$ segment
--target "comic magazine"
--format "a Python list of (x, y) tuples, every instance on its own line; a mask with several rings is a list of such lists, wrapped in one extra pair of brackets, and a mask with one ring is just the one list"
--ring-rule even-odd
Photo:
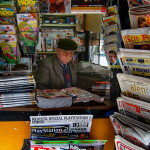
[(9, 24), (7, 25), (11, 24), (15, 24), (15, 18), (0, 18), (0, 24)]
[(149, 78), (150, 76), (150, 52), (149, 50), (127, 49), (120, 48), (120, 50), (117, 54), (119, 60), (123, 73), (134, 75), (140, 76), (147, 77)]
[(0, 25), (0, 34), (2, 34), (15, 35), (16, 33), (16, 29), (14, 25)]
[(17, 39), (16, 35), (10, 35), (0, 34), (0, 47), (3, 53), (4, 57), (8, 63), (20, 63), (20, 54), (17, 44)]
[(137, 6), (142, 5), (150, 5), (150, 0), (127, 0), (128, 2), (129, 7)]
[(116, 68), (121, 69), (121, 67), (119, 61), (117, 57), (117, 53), (119, 49), (118, 44), (116, 43), (109, 43), (111, 44), (107, 44), (103, 46), (106, 56), (106, 58), (110, 68)]
[(144, 150), (144, 149), (140, 147), (135, 145), (121, 137), (122, 136), (116, 135), (115, 138), (115, 142), (116, 150), (123, 150), (121, 149), (126, 150)]
[(139, 6), (131, 8), (130, 8), (129, 12), (130, 20), (131, 28), (137, 28), (150, 27), (150, 20), (149, 22), (150, 18), (150, 6), (148, 5), (144, 5), (146, 6)]
[(150, 91), (149, 93), (150, 85), (150, 80), (144, 77), (140, 77), (132, 75), (125, 74), (121, 73), (118, 73), (117, 76), (120, 87), (123, 94), (125, 96), (137, 99), (143, 101), (150, 103)]
[(1, 0), (0, 2), (0, 6), (1, 8), (5, 8), (6, 6), (6, 8), (10, 7), (14, 7), (15, 6), (14, 1), (15, 0)]
[(18, 8), (18, 12), (21, 13), (37, 13), (38, 11), (38, 0), (17, 0)]
[(106, 17), (111, 16), (118, 15), (118, 9), (117, 5), (113, 5), (115, 6), (111, 6), (107, 8), (106, 13)]
[(57, 125), (55, 124), (60, 125), (69, 124), (69, 134), (68, 138), (71, 139), (88, 139), (92, 123), (93, 115), (56, 115), (54, 116), (30, 116), (30, 126), (33, 127), (37, 127), (41, 126), (44, 130), (44, 126), (48, 126)]
[(117, 98), (117, 102), (118, 108), (120, 113), (124, 115), (137, 120), (150, 125), (150, 103), (145, 102), (135, 99), (127, 97), (122, 95), (122, 96)]
[(119, 32), (118, 25), (116, 24), (113, 25), (105, 26), (104, 29), (105, 36), (117, 34), (119, 34)]
[(17, 20), (18, 28), (20, 32), (38, 32), (38, 14), (36, 13), (25, 13), (27, 14), (19, 13), (21, 14), (16, 14)]
[(121, 136), (130, 142), (134, 144), (147, 150), (149, 150), (150, 146), (150, 126), (138, 121), (125, 116), (120, 114), (116, 112), (114, 114), (110, 116), (110, 119), (115, 130), (116, 134)]
[(14, 17), (14, 16), (16, 12), (15, 8), (0, 8), (0, 17)]
[(20, 39), (18, 39), (24, 43), (24, 46), (36, 46), (37, 45), (38, 37), (38, 32), (21, 32), (19, 33)]
[(125, 48), (134, 49), (150, 50), (150, 28), (148, 27), (144, 27), (146, 28), (140, 28), (127, 30), (123, 30), (121, 31), (122, 37), (125, 47)]

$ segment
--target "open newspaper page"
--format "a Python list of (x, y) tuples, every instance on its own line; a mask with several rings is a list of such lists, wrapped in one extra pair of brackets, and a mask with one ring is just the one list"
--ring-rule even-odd
[(117, 135), (116, 137), (115, 135), (115, 140), (116, 150), (123, 150), (121, 149), (126, 150), (144, 150), (144, 149), (133, 144), (121, 137), (122, 136)]
[(120, 73), (118, 74), (117, 75), (117, 76), (121, 90), (123, 95), (129, 97), (144, 101), (150, 103), (150, 95), (149, 91), (150, 87), (150, 80), (146, 78), (142, 77), (138, 77), (138, 76), (131, 75)]
[(131, 98), (127, 97), (122, 95), (122, 97), (118, 97), (117, 99), (118, 109), (120, 113), (124, 115), (132, 118), (142, 122), (150, 125), (150, 103), (148, 103), (141, 101)]
[(124, 50), (117, 53), (118, 58), (123, 72), (124, 73), (135, 75), (147, 77), (150, 77), (150, 52), (148, 49), (147, 51), (145, 50), (141, 51), (143, 50), (135, 50), (134, 52), (134, 49), (130, 49), (130, 53), (128, 48), (127, 51), (124, 51)]
[(122, 115), (118, 113), (116, 113), (112, 115), (111, 114), (110, 118), (114, 127), (116, 134), (119, 135), (123, 137), (127, 140), (134, 144), (144, 148), (147, 149), (149, 149), (150, 147), (149, 148), (150, 140), (150, 129), (149, 125), (147, 125), (145, 124), (130, 118)]
[(57, 115), (55, 116), (30, 116), (30, 122), (31, 130), (34, 127), (41, 127), (41, 130), (45, 128), (46, 125), (46, 127), (54, 125), (61, 125), (59, 126), (66, 124), (64, 125), (69, 125), (69, 134), (68, 139), (88, 139), (92, 123), (93, 115), (61, 115), (57, 116)]

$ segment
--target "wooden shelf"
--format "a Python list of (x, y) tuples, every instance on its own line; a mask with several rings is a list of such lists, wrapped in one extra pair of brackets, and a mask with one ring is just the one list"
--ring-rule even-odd
[[(37, 54), (56, 54), (56, 52), (37, 52)], [(79, 52), (77, 49), (75, 52)]]
[(110, 102), (103, 102), (105, 103), (100, 103), (97, 105), (92, 105), (94, 106), (88, 105), (89, 106), (81, 104), (80, 105), (76, 105), (68, 107), (55, 108), (43, 109), (40, 108), (36, 106), (38, 105), (26, 106), (15, 107), (5, 108), (1, 108), (0, 111), (32, 111), (30, 112), (35, 111), (67, 111), (72, 110), (70, 111), (75, 110), (107, 110), (111, 109), (112, 105)]
[(45, 27), (43, 26), (47, 27), (45, 26), (54, 27), (76, 27), (76, 24), (41, 24), (41, 27)]
[(40, 15), (44, 15), (53, 16), (51, 15), (58, 16), (75, 16), (75, 14), (65, 13), (40, 13)]

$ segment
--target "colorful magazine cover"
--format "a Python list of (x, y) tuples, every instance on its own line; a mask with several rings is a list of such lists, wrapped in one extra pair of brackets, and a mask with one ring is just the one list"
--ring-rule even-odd
[(21, 40), (25, 46), (36, 46), (37, 45), (38, 37), (38, 32), (20, 32), (19, 34), (20, 38), (20, 42)]
[(11, 24), (15, 24), (15, 18), (0, 18), (0, 24), (9, 24), (7, 25)]
[(150, 75), (150, 66), (149, 68), (150, 61), (149, 56), (150, 58), (150, 51), (148, 50), (140, 50), (136, 49), (138, 50), (132, 49), (124, 49), (120, 48), (120, 52), (117, 53), (118, 58), (122, 69), (123, 73), (134, 75), (142, 76), (144, 77), (148, 77), (149, 79)]
[(150, 82), (148, 78), (135, 76), (134, 75), (130, 75), (121, 73), (118, 73), (117, 76), (120, 87), (123, 95), (128, 97), (137, 99), (143, 101), (150, 103), (150, 95), (149, 91), (150, 87)]
[(130, 22), (131, 28), (139, 28), (150, 27), (150, 21), (149, 23), (150, 17), (150, 9), (149, 5), (145, 5), (147, 6), (139, 6), (131, 8), (130, 8), (129, 12)]
[(0, 17), (14, 17), (16, 10), (15, 12), (15, 8), (0, 8)]
[(121, 31), (122, 37), (125, 47), (125, 48), (134, 49), (150, 50), (150, 37), (149, 39), (150, 33), (150, 27), (145, 27), (145, 28), (129, 29), (131, 30), (126, 29), (128, 30), (123, 30)]
[(23, 14), (24, 13), (20, 14), (16, 14), (17, 20), (18, 28), (20, 32), (38, 32), (38, 14), (36, 13), (29, 13)]
[(118, 44), (116, 43), (110, 43), (112, 44), (108, 44), (103, 46), (106, 56), (106, 58), (110, 68), (116, 68), (120, 69), (121, 67), (119, 61), (117, 57), (117, 53), (119, 49), (118, 46)]
[(4, 8), (7, 7), (5, 8), (10, 7), (14, 7), (15, 6), (14, 1), (15, 0), (1, 0), (0, 3), (0, 7), (2, 8)]
[(30, 116), (30, 125), (31, 127), (46, 126), (50, 126), (55, 124), (56, 125), (69, 124), (69, 134), (68, 138), (71, 139), (88, 139), (92, 123), (93, 115), (55, 115), (53, 116)]
[(15, 35), (16, 33), (16, 29), (14, 25), (0, 25), (0, 34), (2, 34)]
[(117, 34), (119, 34), (119, 32), (118, 25), (116, 24), (113, 25), (105, 26), (104, 29), (105, 36)]
[(37, 13), (38, 11), (38, 0), (17, 0), (18, 8), (18, 12), (21, 13)]
[(135, 145), (121, 137), (122, 136), (116, 135), (115, 138), (115, 142), (116, 150), (123, 150), (121, 149), (126, 150), (144, 150), (144, 149), (140, 147)]
[(128, 2), (129, 7), (137, 6), (142, 5), (150, 5), (150, 0), (127, 0)]
[(20, 54), (17, 44), (17, 40), (16, 35), (10, 35), (0, 34), (0, 47), (3, 53), (4, 57), (8, 63), (19, 63), (20, 61)]
[(107, 8), (106, 12), (106, 16), (111, 16), (118, 15), (118, 9), (117, 5), (113, 5), (115, 6), (111, 6)]

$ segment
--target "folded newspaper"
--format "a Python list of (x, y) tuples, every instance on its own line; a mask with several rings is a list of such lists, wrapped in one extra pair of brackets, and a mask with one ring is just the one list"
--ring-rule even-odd
[(124, 115), (132, 118), (147, 124), (150, 125), (150, 103), (145, 102), (141, 101), (131, 98), (127, 97), (122, 95), (122, 97), (118, 97), (117, 99), (118, 109), (120, 113)]
[(149, 150), (150, 146), (150, 126), (148, 125), (133, 119), (125, 116), (116, 112), (114, 114), (110, 116), (111, 121), (114, 127), (116, 134), (121, 136), (125, 138), (127, 140), (136, 145), (146, 149)]
[(143, 101), (150, 103), (150, 80), (148, 78), (140, 77), (132, 75), (125, 74), (121, 73), (120, 73), (118, 74), (117, 75), (117, 76), (121, 90), (123, 95), (129, 97), (137, 99)]
[(30, 116), (31, 138), (32, 139), (41, 139), (45, 140), (52, 139), (63, 139), (61, 138), (70, 139), (88, 139), (89, 137), (91, 127), (92, 123), (93, 115), (56, 115), (54, 116)]
[(58, 89), (53, 89), (41, 90), (37, 89), (36, 91), (37, 103), (38, 107), (43, 108), (51, 108), (64, 107), (71, 106), (73, 102), (73, 104), (81, 102), (88, 102), (92, 100), (96, 101), (97, 102), (102, 103), (104, 100), (104, 98), (99, 96), (95, 94), (93, 94), (89, 92), (76, 87), (68, 87), (70, 88), (65, 88), (60, 90)]
[(117, 135), (116, 137), (115, 135), (115, 140), (116, 150), (144, 150), (144, 149), (140, 147), (135, 145), (121, 137), (122, 136)]
[(148, 50), (129, 49), (120, 48), (120, 50), (117, 54), (123, 73), (135, 75), (147, 77), (150, 77), (150, 51)]
[(30, 150), (103, 150), (106, 142), (108, 141), (104, 140), (71, 140), (55, 141), (45, 141), (37, 140), (39, 141), (34, 140), (30, 140)]

